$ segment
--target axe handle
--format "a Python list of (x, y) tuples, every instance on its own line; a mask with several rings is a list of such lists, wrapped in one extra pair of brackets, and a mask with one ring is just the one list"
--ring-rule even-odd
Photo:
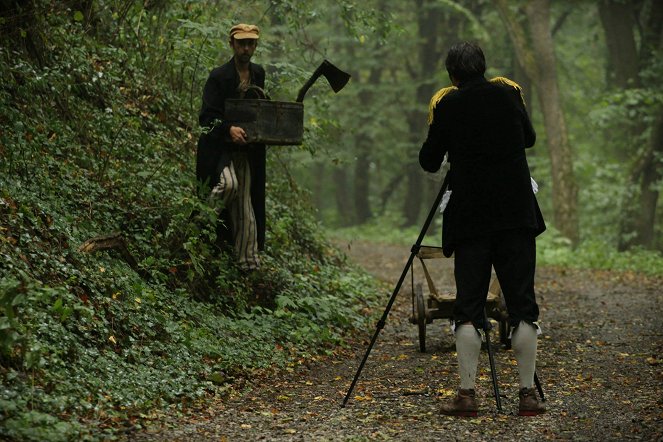
[(321, 65), (313, 74), (302, 87), (299, 92), (295, 101), (298, 102), (303, 102), (304, 97), (308, 90), (313, 84), (320, 76), (322, 72)]

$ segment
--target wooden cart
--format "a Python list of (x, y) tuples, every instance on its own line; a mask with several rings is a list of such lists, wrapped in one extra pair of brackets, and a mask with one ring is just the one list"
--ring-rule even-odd
[[(426, 279), (429, 293), (425, 296), (422, 282), (415, 282), (413, 264), (410, 270), (411, 274), (412, 298), (412, 315), (409, 322), (418, 325), (419, 348), (421, 352), (426, 352), (426, 326), (436, 319), (453, 319), (453, 304), (455, 300), (455, 293), (439, 293), (427, 268), (425, 261), (431, 259), (445, 259), (441, 247), (429, 246), (421, 246), (416, 255), (420, 262)], [(510, 348), (510, 341), (509, 337), (510, 331), (506, 306), (498, 280), (494, 278), (489, 287), (486, 304), (486, 312), (488, 317), (498, 322), (500, 341), (506, 348)]]

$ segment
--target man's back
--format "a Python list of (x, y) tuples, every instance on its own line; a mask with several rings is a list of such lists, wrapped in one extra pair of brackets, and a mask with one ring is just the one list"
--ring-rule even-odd
[(488, 164), (518, 155), (524, 155), (524, 149), (533, 145), (535, 141), (535, 135), (525, 111), (518, 90), (510, 86), (492, 83), (481, 77), (465, 83), (458, 89), (445, 96), (435, 108), (433, 125), (439, 122), (439, 127), (433, 128), (440, 131), (440, 141), (449, 153), (451, 164), (470, 163), (475, 167), (483, 163)]
[(530, 173), (524, 150), (535, 143), (535, 135), (517, 87), (489, 81), (482, 76), (460, 83), (458, 88), (444, 95), (434, 107), (429, 135), (420, 152), (420, 163), (425, 170), (436, 171), (446, 152), (451, 164), (450, 187), (453, 193), (444, 217), (445, 229), (445, 242), (512, 228), (528, 228), (539, 231), (545, 228), (531, 188)]

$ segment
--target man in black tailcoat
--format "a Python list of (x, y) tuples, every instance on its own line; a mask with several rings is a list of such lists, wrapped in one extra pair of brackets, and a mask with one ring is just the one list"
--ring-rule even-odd
[(264, 249), (265, 233), (265, 174), (266, 151), (264, 144), (247, 144), (247, 134), (242, 127), (227, 120), (225, 116), (225, 100), (237, 98), (259, 98), (255, 90), (264, 88), (265, 72), (261, 66), (250, 61), (257, 47), (260, 31), (256, 25), (239, 24), (232, 27), (229, 34), (229, 42), (234, 54), (231, 60), (211, 72), (204, 87), (199, 122), (204, 131), (198, 142), (196, 174), (203, 197), (219, 208), (221, 220), (217, 232), (218, 238), (232, 245), (240, 268), (247, 270), (257, 269), (260, 264), (258, 251)]
[(454, 305), (454, 326), (461, 382), (457, 396), (440, 410), (443, 414), (459, 416), (475, 416), (478, 410), (474, 387), (481, 340), (479, 332), (484, 327), (484, 309), (493, 266), (503, 291), (513, 332), (512, 344), (518, 365), (520, 380), (520, 396), (519, 415), (536, 415), (546, 410), (538, 401), (533, 387), (535, 367), (539, 312), (534, 290), (535, 256), (535, 237), (545, 230), (545, 224), (535, 197), (525, 151), (535, 143), (535, 134), (526, 110), (520, 88), (516, 83), (501, 77), (488, 81), (484, 76), (486, 68), (483, 52), (477, 44), (462, 41), (450, 49), (445, 62), (453, 86), (439, 91), (431, 100), (428, 136), (419, 153), (419, 160), (423, 169), (432, 173), (439, 169), (446, 154), (451, 165), (449, 184), (451, 195), (443, 216), (443, 251), (446, 256), (454, 255), (455, 276), (457, 293)]

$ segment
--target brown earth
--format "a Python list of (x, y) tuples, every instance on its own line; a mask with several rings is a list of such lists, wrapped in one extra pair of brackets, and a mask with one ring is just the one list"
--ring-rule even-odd
[[(453, 395), (458, 382), (452, 336), (446, 319), (436, 319), (426, 327), (427, 353), (419, 352), (417, 327), (408, 321), (413, 311), (409, 278), (398, 297), (346, 407), (340, 406), (375, 328), (359, 332), (352, 347), (281, 373), (276, 373), (244, 383), (223, 400), (215, 400), (182, 416), (166, 416), (148, 422), (146, 430), (128, 435), (127, 440), (233, 441), (238, 440), (338, 440), (349, 441), (382, 440), (663, 440), (663, 322), (662, 317), (663, 281), (636, 274), (540, 268), (537, 274), (537, 290), (543, 334), (539, 342), (538, 372), (547, 400), (548, 413), (537, 417), (516, 416), (518, 379), (511, 350), (498, 349), (496, 356), (503, 414), (496, 411), (486, 351), (481, 355), (477, 388), (481, 406), (478, 418), (456, 418), (439, 415), (439, 406)], [(341, 245), (352, 259), (385, 282), (384, 308), (409, 256), (409, 247), (356, 243)], [(439, 289), (453, 291), (452, 260), (432, 260), (427, 262)], [(415, 273), (416, 281), (424, 281), (420, 272)]]

